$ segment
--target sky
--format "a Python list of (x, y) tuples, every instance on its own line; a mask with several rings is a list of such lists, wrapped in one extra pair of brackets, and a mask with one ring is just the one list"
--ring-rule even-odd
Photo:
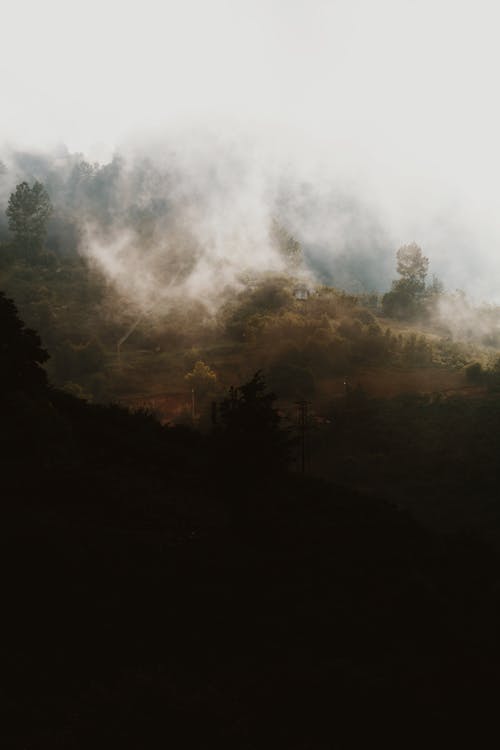
[(201, 141), (218, 142), (218, 152), (237, 143), (252, 157), (325, 190), (331, 185), (358, 195), (380, 219), (393, 253), (400, 244), (416, 241), (431, 258), (431, 266), (450, 288), (458, 285), (478, 297), (500, 300), (496, 282), (500, 277), (500, 243), (498, 179), (500, 164), (500, 99), (497, 94), (500, 47), (496, 41), (500, 11), (495, 2), (450, 0), (145, 0), (84, 0), (26, 0), (22, 3), (4, 0), (0, 66), (2, 101), (0, 144), (39, 149), (63, 143), (72, 151), (83, 151), (89, 157), (105, 161), (116, 149), (176, 147), (193, 150)]

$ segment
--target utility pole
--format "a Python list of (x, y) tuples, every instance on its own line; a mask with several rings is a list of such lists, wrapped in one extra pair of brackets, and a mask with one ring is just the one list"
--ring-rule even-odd
[(296, 403), (298, 407), (298, 423), (300, 451), (300, 457), (301, 473), (305, 474), (306, 456), (306, 431), (308, 424), (308, 407), (311, 402), (304, 400), (300, 400), (294, 403)]

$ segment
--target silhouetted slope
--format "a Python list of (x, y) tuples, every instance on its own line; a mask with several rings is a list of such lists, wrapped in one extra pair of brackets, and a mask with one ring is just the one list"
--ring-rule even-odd
[(162, 427), (150, 417), (114, 407), (92, 406), (47, 387), (33, 396), (20, 389), (3, 396), (1, 424), (3, 489), (1, 539), (6, 579), (3, 601), (8, 630), (3, 642), (4, 706), (9, 714), (3, 726), (5, 748), (157, 747), (320, 748), (335, 746), (343, 732), (354, 737), (367, 728), (371, 733), (388, 723), (406, 726), (402, 746), (408, 745), (414, 715), (456, 725), (462, 713), (487, 715), (496, 699), (492, 688), (498, 676), (498, 569), (496, 552), (474, 541), (436, 537), (421, 529), (411, 518), (381, 500), (368, 499), (326, 483), (238, 460), (237, 445), (255, 451), (262, 425), (239, 441), (229, 429), (230, 452), (223, 433), (209, 438), (184, 429)]

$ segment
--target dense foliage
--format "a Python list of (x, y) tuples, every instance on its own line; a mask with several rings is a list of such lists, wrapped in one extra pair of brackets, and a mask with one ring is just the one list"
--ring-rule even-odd
[(11, 194), (6, 211), (10, 230), (14, 236), (16, 245), (20, 252), (28, 257), (33, 258), (41, 251), (47, 230), (47, 222), (52, 211), (50, 199), (44, 186), (36, 180), (31, 188), (27, 182), (18, 183), (15, 191)]

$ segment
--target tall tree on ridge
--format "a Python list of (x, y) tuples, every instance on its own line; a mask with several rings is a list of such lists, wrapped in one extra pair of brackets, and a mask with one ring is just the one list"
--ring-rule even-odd
[(10, 231), (14, 234), (16, 245), (30, 258), (35, 257), (42, 248), (46, 233), (47, 223), (52, 211), (52, 205), (48, 194), (42, 183), (36, 181), (31, 188), (27, 182), (19, 183), (14, 191), (10, 196), (6, 212)]

